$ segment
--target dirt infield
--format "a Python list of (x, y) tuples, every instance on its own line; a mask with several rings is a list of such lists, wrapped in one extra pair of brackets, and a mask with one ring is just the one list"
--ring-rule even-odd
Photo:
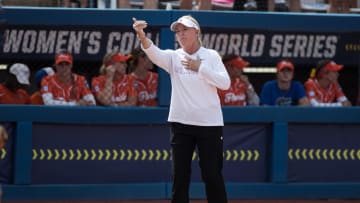
[[(227, 203), (360, 203), (360, 199), (356, 200), (342, 200), (328, 199), (330, 200), (324, 199), (326, 200), (229, 200), (229, 202)], [(132, 201), (81, 201), (68, 201), (64, 200), (62, 201), (3, 201), (3, 203), (170, 203), (170, 200), (154, 200)], [(205, 200), (191, 200), (191, 203), (207, 203), (207, 201)]]

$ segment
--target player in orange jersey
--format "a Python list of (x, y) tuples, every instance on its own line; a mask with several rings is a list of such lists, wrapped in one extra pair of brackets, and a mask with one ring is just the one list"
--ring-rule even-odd
[(223, 62), (231, 79), (231, 87), (226, 90), (218, 90), (218, 94), (219, 94), (222, 105), (229, 106), (238, 106), (255, 105), (259, 105), (259, 98), (254, 89), (247, 76), (243, 74), (243, 68), (247, 67), (250, 63), (240, 58), (242, 57), (235, 55), (231, 54), (223, 56)]
[(0, 104), (30, 104), (30, 97), (27, 91), (26, 90), (26, 86), (30, 84), (29, 82), (30, 72), (29, 67), (24, 64), (19, 63), (15, 63), (10, 67), (8, 72), (7, 73), (6, 80), (1, 84), (0, 85)]
[(134, 80), (134, 85), (137, 92), (138, 93), (137, 106), (158, 106), (157, 98), (158, 78), (158, 74), (150, 70), (154, 68), (153, 64), (139, 46), (138, 48), (134, 49), (129, 60), (130, 68), (130, 75)]
[(43, 78), (49, 75), (53, 75), (55, 72), (52, 67), (44, 67), (36, 72), (35, 77), (37, 89), (38, 87), (39, 89), (32, 94), (30, 98), (31, 102), (31, 104), (36, 105), (42, 105), (44, 104), (41, 93), (40, 89), (41, 89), (41, 82)]
[(72, 72), (73, 64), (73, 59), (72, 54), (66, 51), (63, 51), (55, 55), (55, 62), (56, 74), (43, 78), (41, 85), (41, 91), (43, 100), (45, 105), (96, 105), (95, 100), (93, 95), (90, 90), (87, 82), (84, 76), (79, 75)]
[(343, 67), (343, 65), (336, 64), (333, 60), (322, 60), (318, 62), (317, 67), (313, 71), (310, 78), (304, 84), (306, 92), (312, 106), (328, 107), (351, 106), (350, 102), (345, 95), (338, 81), (339, 72)]
[(126, 62), (129, 58), (129, 56), (125, 56), (118, 52), (113, 52), (105, 55), (103, 60), (103, 64), (99, 71), (101, 75), (92, 79), (92, 90), (97, 100), (100, 105), (109, 106), (135, 106), (137, 102), (137, 93), (134, 86), (134, 82), (133, 78), (128, 76), (126, 73), (127, 66)]

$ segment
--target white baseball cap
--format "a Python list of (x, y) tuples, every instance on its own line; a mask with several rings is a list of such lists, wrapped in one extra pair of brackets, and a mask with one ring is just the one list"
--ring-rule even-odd
[(37, 84), (41, 84), (42, 79), (46, 76), (55, 74), (55, 73), (52, 67), (46, 67), (42, 68), (35, 73), (35, 79), (37, 83)]
[(200, 29), (197, 23), (196, 23), (190, 19), (192, 17), (188, 16), (183, 16), (181, 17), (176, 21), (172, 23), (170, 27), (171, 31), (175, 31), (176, 26), (179, 24), (181, 24), (187, 27), (194, 28), (197, 30), (201, 30)]
[(15, 63), (10, 67), (9, 72), (14, 75), (15, 75), (19, 83), (28, 85), (30, 84), (29, 80), (30, 76), (30, 71), (27, 65), (20, 63)]
[(51, 67), (45, 67), (41, 69), (44, 70), (47, 74), (48, 75), (53, 75), (55, 73), (53, 68)]

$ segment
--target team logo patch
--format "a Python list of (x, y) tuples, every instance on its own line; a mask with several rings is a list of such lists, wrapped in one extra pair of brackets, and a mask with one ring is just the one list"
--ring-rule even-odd
[(100, 89), (99, 86), (95, 86), (94, 88), (97, 93)]

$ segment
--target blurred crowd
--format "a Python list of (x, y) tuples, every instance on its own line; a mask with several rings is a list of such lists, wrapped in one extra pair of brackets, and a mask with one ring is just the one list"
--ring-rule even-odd
[(357, 0), (176, 0), (145, 0), (147, 1), (139, 0), (56, 0), (52, 1), (42, 0), (29, 0), (25, 1), (19, 0), (2, 0), (2, 4), (6, 6), (50, 6), (76, 8), (109, 8), (130, 9), (134, 8), (147, 9), (173, 9), (196, 10), (224, 10), (247, 11), (264, 11), (287, 12), (300, 12), (345, 13), (359, 13), (360, 2)]

